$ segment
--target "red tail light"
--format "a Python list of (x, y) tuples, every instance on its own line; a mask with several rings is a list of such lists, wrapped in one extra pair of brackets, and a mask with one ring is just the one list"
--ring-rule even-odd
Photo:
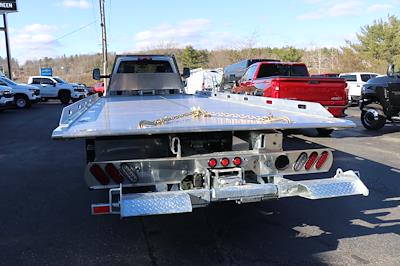
[(105, 168), (106, 171), (108, 175), (112, 178), (114, 182), (118, 184), (123, 182), (124, 179), (116, 167), (112, 163), (108, 163)]
[(91, 173), (96, 179), (100, 184), (105, 185), (109, 184), (109, 180), (108, 178), (100, 166), (96, 164), (94, 164), (90, 167), (90, 171)]
[(305, 169), (308, 170), (312, 167), (316, 160), (318, 156), (318, 153), (316, 152), (312, 152), (310, 155), (308, 160), (305, 166)]
[(92, 205), (92, 214), (96, 215), (99, 214), (109, 214), (111, 211), (111, 209), (109, 205)]
[(209, 160), (208, 163), (209, 167), (213, 168), (217, 166), (217, 160), (213, 158)]
[(320, 169), (323, 166), (327, 159), (329, 155), (330, 154), (326, 151), (322, 152), (322, 153), (319, 159), (316, 164), (316, 169)]
[(227, 166), (228, 166), (230, 162), (228, 158), (222, 158), (220, 162), (222, 166), (226, 167)]
[(280, 98), (280, 93), (279, 82), (277, 81), (272, 81), (271, 84), (271, 90), (272, 90), (271, 92), (272, 96), (270, 97), (275, 98)]
[(240, 166), (242, 162), (242, 159), (239, 157), (235, 157), (232, 161), (232, 163), (236, 166)]

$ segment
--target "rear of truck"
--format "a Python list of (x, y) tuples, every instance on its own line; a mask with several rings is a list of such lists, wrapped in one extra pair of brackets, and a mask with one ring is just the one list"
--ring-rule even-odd
[(86, 140), (87, 164), (85, 170), (85, 180), (90, 189), (107, 191), (107, 200), (92, 205), (92, 214), (118, 214), (123, 217), (189, 212), (198, 207), (204, 207), (214, 202), (227, 201), (243, 203), (296, 196), (312, 199), (318, 199), (354, 195), (368, 195), (368, 190), (354, 171), (338, 169), (334, 177), (313, 180), (293, 181), (287, 177), (300, 174), (324, 173), (330, 170), (333, 162), (333, 152), (328, 148), (284, 151), (281, 129), (306, 128), (345, 128), (354, 126), (353, 122), (333, 118), (320, 104), (278, 99), (268, 99), (257, 97), (213, 92), (211, 96), (198, 95), (194, 96), (181, 94), (182, 83), (176, 63), (172, 56), (117, 56), (106, 97), (91, 96), (64, 108), (59, 125), (53, 132), (53, 139), (72, 139), (81, 138)]
[(267, 79), (260, 82), (264, 82), (265, 89), (263, 91), (263, 96), (266, 97), (280, 98), (315, 102), (319, 103), (327, 109), (330, 113), (336, 117), (344, 117), (348, 102), (345, 89), (346, 87), (346, 83), (343, 79), (331, 78), (310, 78), (292, 77), (288, 78), (284, 77), (276, 77), (278, 78)]
[[(251, 92), (255, 95), (267, 97), (288, 99), (315, 102), (319, 103), (325, 107), (331, 113), (336, 117), (345, 117), (344, 111), (347, 107), (347, 102), (346, 83), (344, 79), (323, 77), (310, 77), (306, 65), (302, 63), (272, 62), (262, 62), (252, 65), (247, 71), (251, 73), (245, 73), (242, 84), (240, 84), (239, 89), (243, 89), (244, 91)], [(255, 70), (252, 72), (252, 67)]]

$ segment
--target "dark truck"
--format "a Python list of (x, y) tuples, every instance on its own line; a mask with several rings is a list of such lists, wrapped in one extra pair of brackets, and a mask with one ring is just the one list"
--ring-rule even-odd
[(348, 101), (347, 102), (346, 84), (345, 80), (340, 78), (316, 77), (310, 77), (308, 70), (305, 64), (301, 63), (281, 62), (276, 62), (268, 61), (266, 62), (258, 62), (251, 65), (244, 74), (237, 84), (232, 90), (233, 93), (247, 94), (275, 98), (281, 98), (306, 101), (317, 102), (324, 106), (330, 113), (336, 117), (341, 117), (345, 116), (344, 112), (347, 107)]
[(364, 127), (369, 130), (376, 130), (380, 129), (388, 122), (400, 122), (400, 73), (395, 71), (395, 65), (390, 65), (386, 76), (381, 76), (370, 79), (367, 83), (363, 85), (361, 92), (360, 108), (361, 110), (361, 121)]
[(233, 64), (224, 67), (222, 80), (220, 88), (224, 91), (230, 91), (235, 84), (237, 82), (241, 79), (244, 74), (249, 66), (255, 63), (260, 62), (280, 62), (280, 60), (274, 59), (268, 59), (252, 58), (254, 59), (249, 59), (243, 60)]

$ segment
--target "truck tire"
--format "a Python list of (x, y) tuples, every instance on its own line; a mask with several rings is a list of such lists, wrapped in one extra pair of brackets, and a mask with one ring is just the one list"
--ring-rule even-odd
[(386, 116), (384, 115), (383, 108), (380, 104), (375, 103), (373, 104), (369, 104), (365, 106), (361, 113), (361, 121), (364, 127), (369, 130), (378, 130), (382, 128), (386, 123)]
[(319, 138), (320, 137), (329, 137), (332, 133), (335, 130), (333, 129), (318, 128), (316, 129), (318, 133)]
[(70, 92), (68, 91), (61, 91), (59, 94), (59, 100), (62, 102), (60, 103), (67, 104), (69, 103), (71, 99)]
[(31, 107), (31, 104), (27, 96), (19, 94), (15, 96), (15, 104), (18, 109), (25, 109)]

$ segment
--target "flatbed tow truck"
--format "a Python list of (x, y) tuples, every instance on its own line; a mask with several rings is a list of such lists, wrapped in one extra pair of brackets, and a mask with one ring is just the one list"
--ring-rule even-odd
[[(367, 196), (369, 192), (355, 171), (337, 169), (335, 177), (297, 181), (287, 178), (292, 175), (328, 172), (333, 162), (333, 152), (328, 148), (284, 151), (282, 147), (282, 131), (288, 129), (320, 128), (333, 129), (344, 129), (356, 126), (352, 121), (335, 118), (320, 104), (316, 103), (215, 92), (210, 94), (182, 95), (183, 83), (174, 57), (167, 55), (121, 55), (116, 58), (105, 97), (93, 95), (63, 108), (59, 124), (52, 134), (52, 138), (58, 140), (85, 139), (87, 162), (85, 170), (85, 180), (91, 190), (107, 190), (107, 201), (91, 205), (92, 214), (117, 214), (124, 217), (191, 212), (193, 208), (204, 207), (214, 202), (227, 201), (243, 203), (297, 196), (309, 199), (319, 199), (355, 195)], [(100, 73), (97, 68), (93, 73), (94, 79), (101, 79)]]

